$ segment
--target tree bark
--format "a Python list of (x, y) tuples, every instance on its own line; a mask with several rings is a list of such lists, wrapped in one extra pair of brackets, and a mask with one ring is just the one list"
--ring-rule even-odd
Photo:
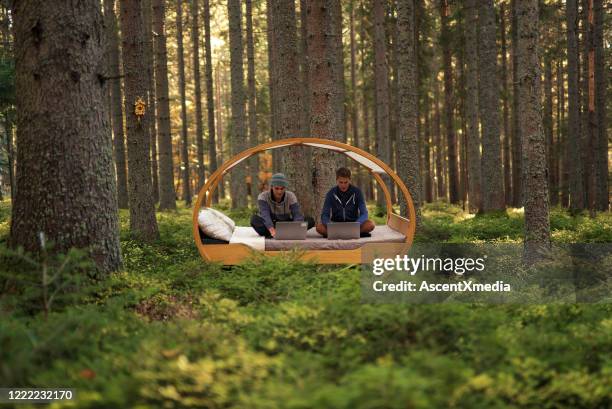
[(567, 163), (572, 165), (569, 174), (570, 208), (573, 211), (578, 211), (584, 209), (584, 199), (583, 170), (581, 152), (580, 112), (579, 89), (578, 62), (577, 28), (578, 22), (577, 10), (578, 9), (576, 0), (567, 0), (566, 4), (567, 18), (568, 76), (568, 114)]
[[(229, 28), (230, 52), (231, 78), (231, 151), (233, 156), (246, 148), (245, 103), (243, 59), (241, 3), (239, 0), (228, 0)], [(233, 169), (231, 181), (231, 189), (232, 208), (243, 208), (247, 206), (247, 197), (245, 174), (245, 167), (239, 165)]]
[(450, 11), (448, 0), (442, 0), (440, 3), (441, 27), (441, 35), (440, 39), (443, 57), (444, 87), (444, 104), (445, 126), (448, 150), (448, 178), (449, 198), (451, 203), (456, 204), (460, 202), (459, 187), (459, 177), (457, 151), (457, 140), (454, 128), (453, 112), (454, 108), (453, 83), (452, 68), (451, 37), (448, 20)]
[(546, 250), (550, 248), (550, 229), (548, 205), (548, 185), (546, 165), (546, 154), (545, 139), (542, 127), (542, 119), (540, 93), (540, 71), (538, 47), (538, 0), (522, 0), (517, 2), (518, 48), (518, 62), (519, 67), (517, 78), (519, 85), (519, 89), (521, 112), (521, 126), (524, 181), (525, 235), (525, 248), (524, 259), (529, 264), (540, 260)]
[[(206, 90), (208, 141), (209, 174), (212, 174), (217, 168), (216, 136), (215, 127), (215, 107), (213, 93), (213, 82), (212, 59), (211, 40), (210, 17), (210, 7), (209, 0), (203, 0), (204, 39), (205, 51), (205, 70)], [(212, 199), (216, 204), (219, 195), (217, 189)]]
[[(338, 80), (342, 75), (342, 64), (338, 64), (342, 60), (341, 11), (339, 0), (307, 0), (307, 50), (309, 58), (308, 73), (309, 77), (310, 99), (310, 128), (312, 136), (326, 139), (341, 140), (344, 132), (344, 82)], [(320, 214), (325, 194), (335, 183), (335, 165), (337, 157), (329, 150), (315, 149), (313, 153), (313, 161), (315, 170), (313, 179), (315, 211), (318, 220), (320, 220)]]
[(112, 113), (111, 118), (113, 134), (114, 159), (115, 161), (117, 184), (117, 201), (119, 209), (128, 209), (128, 203), (127, 172), (126, 166), (125, 143), (125, 137), (124, 133), (122, 92), (121, 85), (119, 61), (119, 42), (117, 18), (114, 10), (115, 0), (104, 0), (106, 34), (108, 43), (109, 58), (108, 75), (111, 78), (108, 85), (110, 90), (111, 108)]
[[(295, 4), (294, 0), (272, 0), (274, 20), (274, 40), (278, 59), (284, 63), (278, 65), (276, 97), (278, 101), (278, 123), (276, 139), (281, 139), (300, 136), (301, 130), (302, 91), (300, 87), (299, 61)], [(304, 160), (308, 155), (308, 148), (302, 147), (293, 147), (283, 153), (284, 159), (284, 169), (290, 182), (291, 189), (296, 193), (301, 207), (304, 214), (311, 215), (316, 211), (313, 199), (311, 163)]]
[(142, 5), (143, 9), (145, 48), (145, 57), (147, 69), (147, 87), (148, 91), (147, 102), (148, 108), (152, 114), (152, 118), (149, 122), (150, 152), (150, 166), (152, 182), (152, 191), (154, 203), (159, 202), (159, 186), (157, 148), (157, 132), (154, 118), (156, 110), (155, 93), (153, 36), (152, 15), (152, 5), (151, 0), (144, 0)]
[[(250, 148), (259, 144), (258, 137), (256, 98), (255, 69), (254, 54), (253, 24), (252, 13), (252, 0), (246, 0), (246, 28), (247, 50), (247, 68), (248, 100), (248, 126), (249, 142)], [(251, 199), (253, 206), (256, 206), (257, 198), (259, 191), (259, 155), (253, 155), (249, 160), (249, 168), (251, 183)]]
[[(390, 126), (389, 119), (390, 115), (389, 102), (388, 70), (385, 31), (385, 5), (383, 0), (374, 0), (374, 44), (375, 60), (376, 112), (376, 149), (378, 158), (389, 165), (391, 157), (390, 144)], [(381, 208), (385, 208), (385, 200), (381, 190), (379, 190), (377, 196), (377, 205)], [(389, 185), (387, 176), (383, 180), (385, 184)]]
[(493, 0), (483, 0), (479, 2), (478, 47), (478, 62), (480, 78), (479, 85), (479, 110), (482, 128), (481, 188), (482, 196), (482, 209), (484, 212), (504, 210), (503, 176), (500, 144), (499, 109), (499, 82), (497, 74), (497, 61), (495, 15)]
[(183, 38), (182, 5), (182, 0), (177, 0), (176, 24), (177, 26), (177, 51), (179, 84), (179, 88), (181, 108), (181, 154), (182, 198), (187, 206), (191, 206), (190, 172), (189, 168), (189, 153), (188, 149), (189, 145), (186, 101), (184, 55)]
[(512, 131), (512, 205), (517, 208), (522, 206), (522, 163), (520, 126), (519, 107), (519, 93), (518, 84), (516, 78), (518, 67), (517, 52), (518, 32), (517, 27), (516, 4), (518, 0), (511, 0), (512, 20), (511, 26), (512, 42), (512, 76), (513, 80)]
[(169, 96), (167, 60), (167, 51), (165, 21), (165, 0), (153, 0), (153, 30), (155, 33), (154, 41), (155, 57), (155, 90), (157, 114), (158, 147), (159, 181), (159, 192), (160, 196), (159, 205), (159, 210), (169, 210), (176, 209), (176, 195), (174, 187), (174, 169), (172, 149), (172, 141), (170, 123)]
[(546, 151), (546, 161), (548, 176), (549, 199), (552, 204), (556, 204), (557, 202), (556, 196), (558, 192), (555, 187), (553, 178), (554, 174), (554, 149), (553, 120), (552, 81), (552, 61), (550, 61), (550, 57), (545, 57), (544, 62), (545, 71), (544, 76), (544, 98), (543, 123)]
[(195, 136), (197, 151), (197, 160), (198, 164), (197, 171), (198, 178), (197, 187), (197, 191), (199, 192), (205, 181), (204, 145), (203, 126), (202, 93), (201, 88), (200, 59), (200, 45), (199, 22), (199, 0), (191, 0), (191, 20), (192, 28), (191, 32), (192, 46), (194, 91), (195, 103), (195, 112), (196, 132)]
[[(420, 213), (421, 199), (420, 164), (418, 148), (417, 121), (418, 121), (417, 110), (418, 105), (416, 75), (417, 69), (415, 47), (414, 0), (398, 0), (397, 7), (397, 23), (398, 43), (402, 45), (402, 52), (398, 52), (398, 79), (399, 93), (398, 97), (399, 109), (398, 144), (398, 168), (399, 176), (407, 182), (407, 186), (412, 196), (417, 216), (416, 222), (419, 227), (421, 220)], [(401, 214), (408, 215), (406, 201), (401, 198)]]
[(433, 188), (432, 184), (433, 176), (431, 165), (431, 148), (432, 144), (431, 137), (431, 126), (430, 122), (431, 113), (429, 107), (429, 102), (426, 98), (426, 105), (427, 109), (425, 113), (425, 124), (424, 139), (425, 143), (423, 144), (424, 162), (424, 172), (425, 194), (425, 202), (433, 202)]
[(478, 68), (477, 63), (478, 59), (477, 50), (478, 37), (477, 36), (477, 9), (476, 0), (466, 0), (465, 5), (465, 9), (466, 29), (465, 33), (466, 41), (466, 106), (467, 138), (468, 174), (468, 186), (469, 208), (470, 213), (478, 213), (481, 209), (481, 176), (480, 137), (478, 117)]
[[(363, 83), (362, 88), (362, 100), (363, 122), (363, 139), (360, 147), (370, 153), (370, 126), (369, 113), (368, 94), (369, 88), (367, 83), (366, 70), (366, 50), (367, 50), (365, 42), (366, 36), (366, 14), (364, 4), (365, 0), (362, 0), (360, 7), (360, 14), (361, 18), (360, 25), (360, 70)], [(368, 177), (364, 193), (367, 200), (373, 200), (373, 181)]]
[(17, 112), (17, 188), (13, 204), (9, 244), (13, 247), (22, 246), (26, 251), (38, 253), (41, 249), (41, 237), (55, 243), (54, 252), (66, 252), (72, 247), (87, 248), (99, 272), (105, 273), (119, 269), (121, 265), (115, 179), (113, 169), (111, 130), (109, 121), (106, 86), (107, 68), (104, 25), (100, 2), (96, 0), (86, 0), (79, 2), (20, 1), (14, 3), (13, 13), (15, 48), (15, 88)]
[(607, 79), (605, 69), (605, 54), (603, 41), (605, 12), (604, 5), (602, 0), (594, 0), (593, 4), (594, 26), (594, 65), (595, 103), (597, 130), (595, 147), (596, 179), (596, 210), (605, 211), (609, 210), (610, 203), (609, 186), (608, 153), (608, 142), (606, 112), (606, 99)]
[[(360, 143), (359, 139), (358, 118), (357, 88), (356, 67), (356, 54), (355, 21), (355, 0), (351, 0), (350, 5), (350, 17), (349, 21), (350, 37), (350, 68), (351, 90), (351, 118), (352, 142), (353, 146), (359, 147)], [(354, 178), (356, 186), (361, 186), (360, 167), (358, 167), (356, 174)]]
[(130, 218), (130, 230), (139, 235), (146, 241), (153, 241), (159, 237), (152, 192), (151, 177), (149, 163), (149, 123), (153, 114), (147, 106), (144, 115), (136, 116), (135, 104), (140, 100), (145, 101), (147, 94), (146, 84), (141, 78), (141, 74), (146, 71), (144, 29), (141, 2), (134, 0), (125, 0), (120, 3), (121, 15), (122, 45), (125, 98), (125, 106), (127, 129), (128, 179)]
[[(279, 127), (278, 118), (278, 111), (279, 109), (277, 99), (277, 71), (279, 66), (274, 36), (274, 16), (272, 12), (273, 6), (271, 0), (266, 0), (267, 26), (268, 39), (267, 43), (269, 76), (269, 94), (271, 139), (275, 140), (277, 133), (277, 128)], [(283, 166), (282, 156), (278, 150), (272, 152), (272, 165), (273, 169), (281, 169)]]
[(509, 93), (508, 80), (506, 30), (506, 2), (500, 3), (500, 21), (501, 41), (502, 79), (503, 125), (504, 132), (503, 135), (503, 161), (504, 179), (505, 205), (512, 205), (511, 167), (510, 141), (511, 137), (510, 130), (509, 105), (508, 101)]
[(441, 131), (441, 121), (439, 95), (439, 83), (434, 79), (434, 135), (435, 157), (435, 168), (437, 191), (436, 198), (439, 200), (446, 200), (446, 187), (444, 181), (444, 176), (443, 161), (444, 155)]

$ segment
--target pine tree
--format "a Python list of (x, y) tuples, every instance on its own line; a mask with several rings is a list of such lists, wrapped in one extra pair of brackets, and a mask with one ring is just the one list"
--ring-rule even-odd
[(481, 210), (481, 198), (480, 137), (478, 117), (478, 67), (477, 44), (478, 40), (477, 35), (477, 7), (476, 0), (465, 0), (465, 11), (466, 29), (465, 33), (466, 43), (466, 106), (467, 138), (468, 175), (468, 187), (469, 207), (470, 213), (475, 213)]
[[(420, 197), (421, 189), (417, 126), (418, 117), (417, 112), (418, 104), (416, 70), (417, 72), (416, 55), (414, 13), (414, 0), (398, 0), (397, 7), (397, 27), (399, 44), (403, 44), (402, 51), (398, 53), (399, 116), (398, 139), (398, 168), (399, 176), (406, 182), (417, 212), (416, 224), (420, 226)], [(406, 202), (402, 199), (402, 214), (407, 215)]]
[(545, 251), (550, 248), (550, 227), (548, 205), (548, 188), (545, 139), (543, 131), (540, 92), (540, 66), (538, 48), (538, 0), (521, 0), (517, 2), (518, 52), (518, 65), (517, 80), (519, 84), (521, 128), (524, 181), (525, 231), (525, 249), (524, 258), (527, 263), (532, 263), (541, 259)]
[[(231, 80), (231, 148), (232, 156), (244, 150), (246, 146), (245, 105), (244, 78), (243, 62), (241, 2), (238, 0), (228, 0), (229, 28), (230, 50)], [(231, 190), (232, 208), (242, 208), (247, 206), (245, 171), (244, 166), (237, 166), (232, 170), (231, 185)]]
[(15, 2), (13, 12), (15, 48), (15, 85), (16, 105), (19, 112), (17, 120), (17, 174), (15, 198), (12, 209), (9, 243), (13, 247), (22, 246), (26, 251), (40, 252), (42, 239), (56, 243), (53, 251), (65, 252), (73, 247), (89, 249), (92, 258), (101, 274), (121, 268), (115, 180), (113, 170), (112, 146), (106, 86), (104, 25), (100, 2), (96, 0), (84, 0), (79, 2), (51, 2), (43, 1)]
[(149, 123), (154, 114), (146, 106), (144, 115), (137, 115), (138, 102), (145, 103), (147, 94), (147, 84), (141, 78), (141, 73), (146, 72), (144, 28), (144, 23), (142, 15), (142, 2), (135, 0), (126, 0), (121, 2), (122, 57), (123, 61), (127, 139), (129, 204), (130, 212), (130, 230), (141, 236), (143, 240), (149, 241), (156, 240), (159, 236), (152, 193), (152, 186), (149, 162)]
[(479, 111), (482, 129), (481, 188), (482, 198), (482, 208), (484, 212), (500, 210), (504, 210), (503, 176), (500, 143), (499, 110), (499, 81), (497, 75), (497, 61), (495, 15), (493, 0), (480, 0), (478, 14), (478, 56), (479, 78)]
[(115, 11), (115, 0), (104, 0), (105, 14), (105, 22), (108, 45), (108, 65), (109, 86), (111, 105), (114, 154), (117, 182), (117, 199), (119, 208), (124, 209), (128, 209), (128, 199), (127, 176), (125, 146), (124, 124), (123, 119), (123, 108), (119, 61), (119, 45), (118, 26)]
[(199, 0), (191, 0), (191, 15), (192, 31), (191, 29), (193, 68), (194, 93), (195, 103), (195, 112), (196, 132), (195, 136), (197, 151), (197, 161), (198, 163), (197, 170), (198, 179), (197, 186), (198, 193), (205, 181), (204, 147), (203, 126), (202, 97), (201, 86), (200, 63), (200, 56), (199, 47), (200, 43), (199, 26)]
[(576, 0), (567, 0), (566, 4), (567, 30), (568, 76), (568, 119), (567, 158), (566, 163), (572, 167), (568, 169), (569, 173), (570, 209), (573, 211), (578, 211), (584, 209), (584, 199), (583, 170), (581, 152), (580, 111), (578, 71), (578, 60), (577, 29), (578, 21)]
[(187, 119), (185, 71), (183, 39), (182, 6), (182, 0), (177, 0), (176, 24), (177, 26), (177, 52), (179, 81), (179, 87), (181, 110), (181, 151), (182, 198), (187, 206), (191, 206), (190, 168), (189, 163), (189, 149), (188, 126)]
[(440, 41), (443, 55), (444, 89), (444, 104), (445, 126), (448, 150), (448, 182), (450, 202), (454, 204), (459, 203), (460, 198), (459, 193), (459, 176), (457, 150), (457, 140), (454, 128), (454, 121), (453, 117), (454, 105), (452, 65), (451, 42), (452, 37), (450, 31), (448, 19), (449, 19), (450, 9), (448, 0), (442, 0), (440, 3), (441, 27), (441, 34)]
[(158, 137), (159, 190), (160, 196), (159, 210), (167, 210), (176, 209), (176, 195), (174, 185), (174, 168), (172, 150), (172, 139), (170, 125), (170, 118), (167, 59), (167, 51), (165, 21), (165, 0), (153, 0), (153, 29), (155, 33), (154, 41), (155, 57), (155, 90), (157, 114), (156, 114)]
[[(308, 72), (310, 95), (310, 129), (312, 137), (341, 140), (344, 133), (344, 81), (338, 81), (343, 72), (342, 60), (341, 11), (339, 0), (308, 0), (306, 4), (307, 12), (307, 50), (309, 58)], [(313, 180), (314, 190), (315, 215), (319, 218), (324, 197), (329, 189), (335, 182), (335, 167), (336, 157), (330, 151), (319, 149), (313, 151), (313, 161), (315, 172)]]
[[(274, 41), (278, 59), (284, 63), (278, 65), (276, 97), (278, 101), (278, 123), (276, 139), (281, 139), (300, 136), (301, 126), (302, 93), (300, 86), (299, 65), (296, 22), (295, 3), (291, 0), (272, 0), (273, 7), (272, 12), (274, 16)], [(285, 159), (284, 168), (291, 185), (297, 196), (304, 214), (312, 215), (315, 210), (313, 199), (311, 163), (305, 160), (308, 156), (308, 148), (302, 147), (292, 147), (289, 151), (282, 153)]]
[[(205, 51), (205, 69), (206, 91), (207, 118), (208, 138), (208, 148), (209, 170), (211, 175), (217, 168), (216, 134), (215, 121), (215, 109), (213, 87), (212, 53), (211, 44), (210, 11), (209, 0), (203, 0), (204, 39)], [(219, 192), (216, 190), (213, 196), (213, 201), (218, 202)]]

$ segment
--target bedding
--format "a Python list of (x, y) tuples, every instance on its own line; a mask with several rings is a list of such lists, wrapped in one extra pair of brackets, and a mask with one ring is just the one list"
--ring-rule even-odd
[(293, 248), (297, 248), (307, 250), (344, 250), (355, 249), (360, 247), (367, 243), (377, 243), (381, 242), (390, 243), (401, 243), (405, 241), (405, 236), (386, 225), (377, 225), (375, 229), (371, 232), (371, 237), (363, 237), (358, 239), (348, 240), (329, 240), (318, 234), (314, 228), (308, 230), (306, 240), (285, 240), (265, 239), (265, 250), (288, 250)]
[(224, 214), (212, 208), (203, 208), (198, 215), (198, 224), (201, 230), (207, 237), (228, 242), (232, 236), (235, 229), (235, 222)]

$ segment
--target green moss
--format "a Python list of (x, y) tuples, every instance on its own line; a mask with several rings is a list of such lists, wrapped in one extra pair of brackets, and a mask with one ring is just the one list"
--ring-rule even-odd
[[(0, 385), (46, 387), (71, 385), (80, 392), (75, 408), (105, 407), (173, 408), (200, 407), (231, 408), (430, 408), (453, 407), (486, 408), (576, 408), (607, 407), (612, 380), (609, 352), (612, 347), (611, 305), (413, 305), (361, 303), (359, 266), (328, 266), (296, 261), (296, 253), (277, 258), (255, 257), (233, 268), (202, 262), (193, 243), (190, 209), (179, 205), (178, 211), (158, 213), (161, 240), (147, 245), (129, 235), (128, 211), (120, 211), (122, 251), (125, 269), (100, 282), (92, 283), (81, 296), (51, 311), (47, 319), (35, 309), (22, 310), (19, 301), (28, 296), (20, 288), (1, 281), (0, 309)], [(521, 241), (523, 212), (512, 208), (503, 214), (471, 216), (456, 206), (436, 202), (423, 207), (423, 228), (416, 237), (422, 241)], [(553, 209), (550, 222), (554, 240), (610, 242), (610, 214), (601, 214), (594, 220)], [(0, 207), (0, 223), (7, 218), (10, 208), (3, 202)], [(245, 220), (250, 211), (235, 211), (231, 215)]]

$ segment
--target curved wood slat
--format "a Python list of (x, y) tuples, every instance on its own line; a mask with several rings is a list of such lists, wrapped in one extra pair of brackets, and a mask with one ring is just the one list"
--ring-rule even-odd
[[(224, 174), (228, 171), (238, 162), (255, 154), (271, 149), (282, 147), (286, 145), (298, 145), (306, 143), (312, 143), (339, 148), (356, 153), (380, 166), (391, 178), (402, 193), (406, 201), (408, 210), (408, 223), (401, 223), (402, 230), (407, 226), (406, 231), (401, 231), (406, 237), (406, 243), (409, 247), (413, 242), (416, 226), (414, 222), (416, 215), (411, 195), (403, 182), (395, 172), (386, 164), (376, 157), (363, 150), (344, 143), (332, 140), (319, 138), (289, 138), (265, 143), (248, 149), (234, 156), (224, 163), (211, 175), (199, 192), (193, 208), (193, 215), (192, 219), (194, 240), (201, 256), (207, 261), (220, 261), (226, 264), (237, 264), (253, 251), (243, 244), (209, 245), (202, 245), (199, 234), (198, 217), (199, 211), (203, 203), (210, 208), (213, 194)], [(361, 249), (352, 250), (334, 250), (306, 251), (302, 253), (302, 258), (315, 259), (320, 263), (361, 263)], [(387, 207), (387, 224), (392, 214), (392, 205), (391, 196), (388, 188), (379, 174), (371, 171), (375, 179), (381, 186), (384, 194)], [(276, 255), (282, 253), (278, 251), (263, 251), (268, 256)]]

